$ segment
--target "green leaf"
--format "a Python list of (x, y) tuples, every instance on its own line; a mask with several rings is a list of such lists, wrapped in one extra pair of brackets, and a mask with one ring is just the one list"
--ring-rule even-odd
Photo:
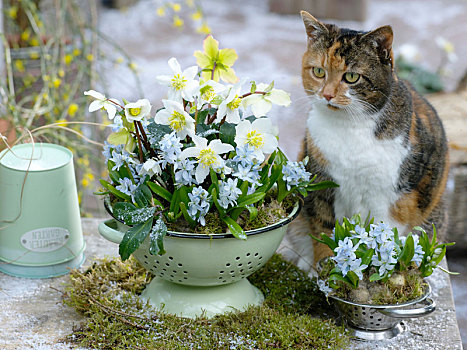
[(281, 149), (278, 148), (276, 151), (277, 151), (276, 156), (274, 160), (274, 164), (280, 165), (284, 165), (286, 164), (288, 160), (284, 153), (283, 153)]
[(254, 220), (257, 217), (258, 213), (258, 209), (256, 207), (252, 206), (246, 206), (246, 208), (249, 212), (249, 220), (250, 222)]
[(369, 249), (369, 250), (365, 252), (365, 253), (362, 257), (361, 265), (369, 265), (374, 254), (374, 249)]
[(324, 189), (331, 188), (339, 187), (339, 185), (332, 181), (330, 181), (326, 180), (318, 183), (314, 183), (310, 184), (306, 187), (307, 191), (315, 191)]
[(272, 91), (272, 90), (274, 87), (274, 81), (272, 81), (266, 88), (264, 91), (264, 92), (268, 92)]
[(220, 126), (220, 140), (224, 143), (230, 144), (235, 147), (236, 147), (235, 140), (236, 133), (235, 124), (233, 124), (225, 122), (225, 123)]
[(255, 81), (251, 81), (251, 85), (250, 92), (253, 93), (255, 92), (257, 88), (256, 83)]
[(217, 190), (212, 184), (213, 188), (211, 192), (210, 192), (213, 199), (213, 202), (217, 209), (221, 217), (225, 216), (226, 214), (226, 212), (224, 208), (219, 204), (218, 199)]
[(325, 233), (321, 233), (321, 237), (325, 244), (334, 252), (334, 249), (337, 248), (338, 244), (331, 238), (326, 234)]
[(175, 190), (172, 196), (171, 202), (170, 203), (169, 212), (173, 212), (175, 216), (177, 216), (179, 212), (180, 202), (180, 192), (178, 188), (177, 190)]
[(157, 254), (162, 255), (166, 253), (164, 248), (163, 239), (167, 233), (167, 228), (161, 216), (159, 216), (150, 233), (150, 245), (149, 250), (150, 254), (155, 255)]
[(353, 287), (357, 288), (359, 283), (359, 279), (355, 272), (351, 271), (349, 271), (346, 276), (347, 277), (348, 277)]
[(152, 218), (141, 224), (136, 225), (130, 228), (125, 234), (119, 246), (119, 252), (120, 256), (123, 261), (127, 260), (133, 252), (137, 250), (149, 233), (152, 227), (153, 220)]
[(127, 225), (133, 225), (140, 224), (145, 222), (149, 219), (153, 217), (157, 209), (156, 207), (144, 208), (136, 208), (132, 203), (124, 202), (118, 202), (113, 205), (113, 213), (117, 219), (121, 220)]
[(233, 236), (239, 239), (246, 240), (247, 238), (247, 236), (244, 231), (232, 218), (228, 217), (224, 217), (221, 219), (225, 222)]
[(340, 281), (344, 282), (349, 285), (353, 287), (353, 285), (349, 278), (342, 276), (343, 275), (339, 272), (340, 273), (333, 273), (329, 276), (328, 280), (331, 286), (331, 282)]
[(245, 206), (253, 204), (263, 199), (265, 195), (265, 193), (263, 192), (256, 192), (249, 195), (243, 196), (238, 198), (236, 207), (245, 207)]
[(153, 121), (147, 126), (148, 133), (148, 137), (152, 138), (151, 139), (151, 143), (154, 145), (158, 144), (163, 137), (167, 134), (170, 134), (173, 130), (167, 125), (158, 124)]
[(196, 226), (197, 225), (197, 221), (193, 220), (191, 216), (189, 214), (187, 210), (187, 208), (184, 202), (180, 202), (180, 208), (183, 215), (186, 221), (189, 223), (192, 228)]
[(118, 190), (112, 185), (110, 183), (103, 179), (98, 180), (100, 181), (101, 185), (107, 189), (110, 192), (117, 197), (121, 199), (123, 199), (129, 202), (131, 202), (131, 197), (125, 194)]
[(172, 194), (164, 188), (161, 186), (153, 182), (148, 182), (147, 184), (152, 191), (157, 195), (161, 197), (169, 202), (172, 200)]
[(384, 276), (380, 276), (379, 273), (375, 273), (371, 275), (369, 279), (371, 283), (372, 282), (381, 280), (385, 277)]
[(413, 237), (410, 233), (406, 240), (405, 244), (400, 255), (399, 261), (400, 261), (402, 270), (406, 270), (404, 269), (409, 266), (413, 257), (415, 252), (414, 245), (414, 241)]
[(142, 184), (135, 190), (134, 195), (134, 200), (138, 207), (142, 208), (147, 206), (151, 204), (152, 194), (149, 188), (149, 187), (144, 184)]

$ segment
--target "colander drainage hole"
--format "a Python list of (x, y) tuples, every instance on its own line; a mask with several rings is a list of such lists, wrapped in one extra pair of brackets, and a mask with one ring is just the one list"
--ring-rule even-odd
[(241, 263), (239, 263), (238, 266), (239, 267), (243, 266), (243, 264)]
[(148, 259), (148, 256), (146, 255), (143, 256), (147, 259)]
[(370, 319), (373, 319), (375, 317), (372, 315), (370, 315)]
[(238, 256), (234, 259), (239, 260), (242, 258)]
[(382, 321), (382, 318), (378, 318), (377, 321), (380, 322)]
[(178, 266), (180, 267), (184, 266), (180, 263), (178, 263)]
[(183, 271), (184, 274), (188, 274), (188, 272), (187, 271)]
[(220, 271), (220, 274), (224, 274), (224, 271)]
[(173, 260), (174, 258), (171, 256), (168, 257), (169, 260)]
[(254, 255), (256, 258), (259, 254), (260, 253), (255, 253)]
[(168, 268), (170, 265), (169, 263), (165, 263), (165, 264)]
[(366, 315), (366, 312), (364, 311), (363, 310), (362, 315)]
[(166, 272), (167, 271), (164, 267), (162, 270), (162, 271)]
[(226, 267), (228, 267), (232, 265), (230, 263), (226, 263)]
[(178, 272), (176, 270), (172, 270), (174, 271), (172, 272), (176, 274)]
[(252, 253), (247, 253), (246, 255), (248, 258), (251, 254)]
[(236, 271), (232, 270), (231, 269), (230, 274), (234, 274), (235, 272)]

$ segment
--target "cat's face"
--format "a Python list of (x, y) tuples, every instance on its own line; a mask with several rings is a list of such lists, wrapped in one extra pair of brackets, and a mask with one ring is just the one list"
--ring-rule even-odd
[(311, 97), (314, 106), (334, 111), (341, 111), (350, 115), (369, 114), (378, 112), (384, 105), (390, 92), (390, 86), (393, 79), (392, 52), (391, 48), (393, 35), (390, 26), (382, 27), (367, 33), (338, 28), (333, 25), (323, 24), (306, 12), (301, 11), (308, 37), (308, 46), (302, 61), (302, 79), (305, 90)]

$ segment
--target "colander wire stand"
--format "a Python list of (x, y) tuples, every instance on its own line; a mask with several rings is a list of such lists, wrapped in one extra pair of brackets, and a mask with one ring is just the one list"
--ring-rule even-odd
[[(347, 327), (354, 338), (361, 340), (381, 340), (390, 339), (402, 333), (407, 329), (407, 325), (402, 321), (403, 319), (420, 317), (428, 315), (435, 311), (436, 307), (436, 303), (429, 296), (431, 293), (431, 287), (428, 283), (425, 292), (421, 297), (409, 302), (391, 305), (383, 305), (361, 304), (349, 301), (333, 296), (328, 296), (333, 300), (338, 311), (345, 322)], [(416, 307), (416, 304), (424, 304), (420, 307)]]
[[(247, 277), (262, 267), (271, 258), (285, 235), (288, 225), (298, 214), (300, 208), (298, 203), (288, 217), (266, 228), (246, 232), (248, 238), (244, 240), (237, 239), (230, 234), (209, 235), (188, 233), (169, 232), (164, 239), (165, 255), (150, 255), (149, 250), (150, 241), (148, 236), (133, 254), (140, 264), (155, 276), (142, 293), (141, 297), (147, 300), (158, 309), (164, 312), (180, 316), (194, 318), (199, 316), (210, 317), (232, 311), (244, 311), (251, 305), (261, 305), (264, 299), (263, 294), (247, 280)], [(98, 229), (101, 235), (114, 243), (120, 243), (128, 227), (114, 219), (101, 222)]]

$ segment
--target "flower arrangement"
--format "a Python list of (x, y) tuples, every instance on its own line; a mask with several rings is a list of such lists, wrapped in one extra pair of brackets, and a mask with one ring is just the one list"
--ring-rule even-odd
[[(191, 232), (205, 228), (206, 233), (218, 233), (227, 230), (239, 239), (246, 239), (245, 228), (254, 221), (261, 227), (280, 220), (297, 201), (297, 194), (306, 195), (308, 191), (334, 186), (332, 182), (312, 183), (314, 179), (305, 169), (306, 161), (290, 162), (278, 147), (278, 131), (266, 116), (273, 104), (288, 106), (291, 99), (286, 92), (274, 88), (274, 84), (258, 84), (251, 82), (248, 90), (244, 91), (246, 80), (238, 80), (232, 67), (238, 56), (233, 49), (219, 49), (218, 42), (209, 35), (204, 42), (204, 51), (194, 52), (198, 65), (183, 69), (174, 57), (167, 61), (173, 74), (157, 76), (158, 83), (168, 87), (167, 99), (162, 100), (163, 107), (151, 116), (152, 106), (146, 98), (135, 102), (119, 101), (92, 90), (84, 92), (95, 99), (89, 106), (90, 111), (104, 109), (113, 122), (110, 126), (113, 132), (108, 138), (103, 151), (108, 166), (109, 178), (100, 180), (104, 190), (98, 194), (110, 195), (113, 215), (130, 227), (121, 242), (119, 251), (123, 260), (127, 259), (149, 234), (151, 242), (151, 254), (164, 254), (163, 239), (169, 228)], [(260, 220), (268, 206), (271, 210), (272, 222)], [(246, 112), (251, 109), (253, 115), (246, 117)], [(222, 84), (221, 80), (234, 84)]]
[(414, 227), (414, 231), (420, 231), (420, 235), (411, 232), (406, 236), (399, 236), (397, 228), (393, 228), (383, 222), (374, 223), (374, 219), (362, 220), (360, 215), (354, 215), (351, 219), (343, 218), (342, 225), (337, 221), (330, 237), (323, 233), (320, 239), (312, 237), (325, 244), (333, 251), (334, 256), (321, 261), (318, 282), (321, 290), (327, 295), (331, 294), (350, 301), (372, 304), (393, 304), (414, 299), (423, 294), (424, 290), (423, 278), (431, 275), (436, 267), (448, 272), (438, 265), (446, 254), (446, 247), (455, 243), (438, 243), (436, 236), (436, 229), (433, 225), (433, 236), (431, 241), (426, 232), (420, 227)]

